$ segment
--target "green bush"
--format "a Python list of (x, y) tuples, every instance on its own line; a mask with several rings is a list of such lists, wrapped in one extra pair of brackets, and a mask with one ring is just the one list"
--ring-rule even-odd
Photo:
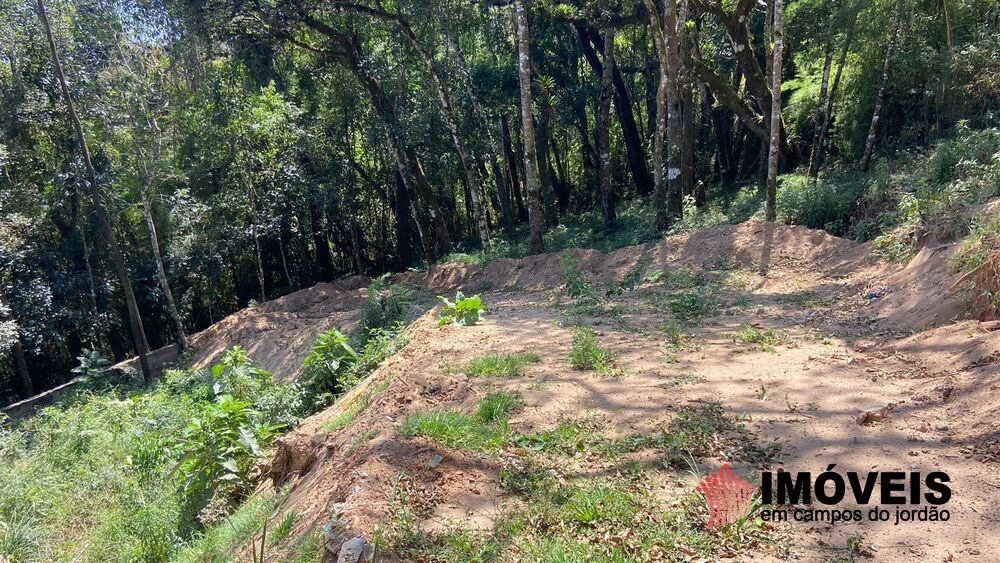
[(388, 329), (406, 320), (408, 316), (408, 310), (414, 299), (413, 291), (401, 286), (388, 284), (392, 274), (385, 274), (373, 280), (367, 289), (365, 301), (359, 315), (360, 326), (358, 337), (358, 344), (362, 345), (366, 342), (373, 331)]
[(573, 368), (579, 370), (593, 370), (602, 375), (607, 375), (613, 373), (615, 369), (614, 363), (616, 355), (600, 346), (595, 332), (590, 328), (579, 326), (574, 328), (574, 335), (573, 344), (569, 356), (570, 363)]
[(438, 299), (442, 302), (443, 306), (438, 325), (443, 326), (451, 324), (462, 326), (469, 326), (474, 325), (479, 322), (485, 311), (485, 307), (480, 296), (465, 297), (460, 290), (456, 295), (455, 300), (451, 301), (439, 295)]
[(835, 235), (842, 235), (846, 233), (859, 197), (867, 187), (865, 177), (857, 174), (842, 174), (827, 176), (814, 182), (805, 174), (785, 174), (780, 179), (780, 184), (777, 194), (777, 210), (779, 222), (802, 225), (812, 228), (823, 229)]
[(327, 405), (338, 395), (358, 382), (351, 376), (353, 366), (358, 362), (358, 355), (348, 342), (348, 337), (334, 328), (319, 334), (311, 352), (304, 361), (301, 381), (309, 401), (317, 407)]

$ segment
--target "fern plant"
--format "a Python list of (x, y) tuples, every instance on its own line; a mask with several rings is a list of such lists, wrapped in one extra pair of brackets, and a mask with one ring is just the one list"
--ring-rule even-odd
[(437, 296), (443, 302), (443, 308), (439, 320), (438, 325), (443, 326), (451, 324), (463, 326), (468, 326), (475, 325), (482, 317), (485, 311), (485, 307), (480, 296), (465, 297), (463, 292), (457, 292), (455, 300), (451, 301), (441, 296)]

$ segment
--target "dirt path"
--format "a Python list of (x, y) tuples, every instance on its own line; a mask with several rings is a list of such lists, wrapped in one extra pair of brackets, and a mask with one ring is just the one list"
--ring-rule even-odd
[[(410, 344), (378, 370), (353, 396), (311, 419), (284, 441), (284, 456), (275, 480), (295, 482), (287, 506), (311, 515), (300, 524), (303, 530), (335, 519), (348, 530), (370, 534), (391, 515), (401, 478), (405, 480), (422, 530), (486, 529), (523, 502), (500, 486), (501, 475), (526, 455), (520, 445), (491, 456), (454, 450), (425, 438), (400, 436), (400, 427), (410, 414), (444, 408), (470, 412), (486, 394), (499, 389), (519, 394), (524, 406), (509, 421), (518, 436), (534, 435), (570, 423), (604, 440), (659, 436), (681, 414), (720, 404), (718, 416), (743, 423), (754, 440), (724, 441), (691, 455), (692, 471), (685, 472), (659, 448), (639, 446), (612, 458), (594, 453), (584, 438), (576, 453), (558, 459), (562, 477), (585, 480), (622, 471), (622, 462), (638, 465), (654, 496), (671, 502), (691, 493), (700, 475), (728, 462), (755, 485), (762, 467), (817, 473), (836, 463), (838, 472), (946, 471), (951, 479), (950, 521), (929, 523), (794, 524), (777, 528), (781, 546), (754, 556), (814, 560), (867, 556), (878, 561), (997, 560), (1000, 556), (1000, 482), (996, 470), (996, 383), (999, 333), (973, 320), (905, 338), (887, 331), (873, 318), (884, 291), (870, 289), (866, 273), (837, 267), (823, 249), (803, 251), (792, 239), (775, 257), (768, 278), (759, 277), (739, 242), (730, 248), (732, 260), (693, 259), (686, 244), (640, 249), (603, 258), (579, 254), (592, 298), (570, 298), (555, 279), (564, 275), (536, 267), (504, 287), (484, 293), (490, 314), (479, 326), (436, 328), (432, 313), (415, 324)], [(539, 354), (540, 360), (518, 376), (500, 379), (470, 378), (455, 368), (484, 352)], [(567, 359), (576, 326), (590, 327), (616, 359), (610, 375), (572, 369)], [(341, 432), (324, 431), (348, 402), (366, 394), (371, 405)], [(890, 406), (887, 419), (859, 426), (858, 412)], [(482, 286), (482, 278), (464, 273), (438, 285)], [(837, 247), (838, 260), (857, 254), (853, 248)], [(805, 240), (802, 248), (823, 247), (828, 241)], [(376, 384), (389, 381), (387, 392), (373, 393)]]

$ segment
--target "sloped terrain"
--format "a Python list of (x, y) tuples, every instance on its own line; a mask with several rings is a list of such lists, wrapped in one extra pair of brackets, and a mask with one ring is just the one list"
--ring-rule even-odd
[[(482, 268), (453, 264), (397, 275), (394, 281), (440, 294), (482, 292), (489, 311), (485, 321), (471, 327), (438, 327), (432, 310), (408, 328), (409, 343), (353, 391), (279, 440), (278, 451), (264, 471), (272, 484), (287, 492), (280, 514), (296, 513), (293, 538), (319, 534), (334, 553), (344, 539), (360, 534), (380, 544), (379, 560), (455, 560), (489, 552), (506, 561), (543, 560), (554, 552), (584, 557), (623, 554), (631, 560), (755, 558), (828, 560), (866, 555), (883, 561), (966, 560), (1000, 555), (997, 531), (1000, 484), (997, 480), (1000, 334), (996, 323), (959, 319), (961, 296), (944, 296), (956, 276), (945, 268), (947, 252), (924, 251), (903, 268), (873, 261), (867, 248), (811, 229), (778, 226), (765, 253), (763, 224), (751, 222), (668, 237), (657, 244), (611, 252), (572, 250), (592, 297), (568, 298), (562, 254), (495, 261)], [(753, 482), (760, 467), (819, 473), (835, 462), (839, 471), (946, 470), (955, 490), (948, 523), (774, 525), (748, 531), (737, 540), (704, 532), (705, 512), (693, 491), (699, 476), (727, 462)], [(355, 288), (313, 297), (303, 300), (327, 314), (310, 331), (307, 315), (281, 305), (252, 314), (252, 330), (242, 318), (211, 334), (215, 350), (242, 342), (262, 365), (290, 374), (315, 332), (349, 321), (364, 292)], [(507, 425), (491, 427), (498, 440), (481, 444), (420, 429), (413, 420), (432, 413), (472, 413), (497, 392), (518, 398)], [(579, 494), (620, 486), (630, 500), (620, 521), (565, 516)], [(469, 376), (468, 361), (489, 354), (536, 354), (538, 358), (510, 377)], [(578, 336), (578, 327), (589, 327), (611, 358), (606, 369), (574, 369), (568, 357)], [(543, 508), (521, 477), (554, 483), (569, 499)], [(875, 409), (889, 413), (885, 419), (859, 426), (857, 414)], [(768, 260), (769, 276), (758, 275), (762, 256)], [(291, 315), (293, 332), (284, 328), (282, 315)], [(268, 351), (281, 349), (280, 361), (267, 358)]]

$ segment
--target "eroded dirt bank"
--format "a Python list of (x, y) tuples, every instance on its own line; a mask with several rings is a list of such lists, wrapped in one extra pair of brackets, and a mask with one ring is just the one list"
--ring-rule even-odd
[[(793, 524), (768, 530), (771, 540), (708, 555), (718, 557), (828, 560), (837, 557), (865, 556), (881, 561), (995, 560), (1000, 557), (1000, 481), (997, 477), (1000, 338), (996, 323), (960, 320), (961, 296), (944, 296), (954, 277), (947, 267), (948, 250), (922, 254), (905, 268), (877, 263), (865, 247), (812, 230), (781, 226), (774, 233), (767, 278), (759, 276), (764, 226), (750, 222), (670, 237), (657, 244), (612, 252), (572, 251), (597, 298), (568, 298), (560, 254), (494, 261), (482, 268), (451, 264), (399, 275), (394, 281), (434, 293), (481, 292), (489, 308), (487, 318), (477, 326), (437, 328), (434, 310), (413, 324), (409, 343), (360, 386), (286, 436), (268, 470), (273, 483), (289, 489), (281, 511), (299, 513), (293, 536), (324, 530), (334, 538), (363, 534), (369, 541), (398, 520), (401, 502), (419, 530), (431, 535), (457, 529), (489, 531), (507, 514), (532, 507), (506, 476), (532, 461), (563, 482), (582, 482), (638, 470), (650, 496), (669, 504), (691, 495), (700, 473), (728, 463), (754, 483), (762, 467), (819, 473), (834, 462), (838, 471), (946, 471), (954, 491), (948, 523)], [(363, 280), (355, 280), (320, 299), (312, 289), (283, 305), (270, 304), (196, 337), (203, 363), (233, 343), (243, 344), (264, 367), (292, 376), (316, 333), (330, 326), (348, 328), (363, 298)], [(399, 433), (410, 415), (447, 409), (470, 414), (487, 394), (499, 391), (519, 395), (522, 405), (510, 418), (511, 439), (493, 452), (446, 447), (426, 437)], [(576, 326), (590, 327), (616, 358), (609, 373), (572, 369), (568, 360)], [(539, 359), (514, 378), (469, 377), (461, 369), (470, 359), (486, 353), (536, 353)], [(711, 431), (682, 461), (658, 439), (694, 413), (705, 417)], [(561, 428), (583, 429), (570, 438), (572, 448), (551, 453), (531, 440)], [(699, 559), (706, 554), (681, 542), (680, 547), (645, 552), (647, 559)], [(515, 543), (504, 548), (502, 560), (525, 560), (538, 556), (532, 545)], [(888, 411), (887, 418), (858, 425), (858, 413), (877, 409)], [(360, 411), (344, 425), (344, 411)], [(632, 445), (608, 452), (610, 443)]]

